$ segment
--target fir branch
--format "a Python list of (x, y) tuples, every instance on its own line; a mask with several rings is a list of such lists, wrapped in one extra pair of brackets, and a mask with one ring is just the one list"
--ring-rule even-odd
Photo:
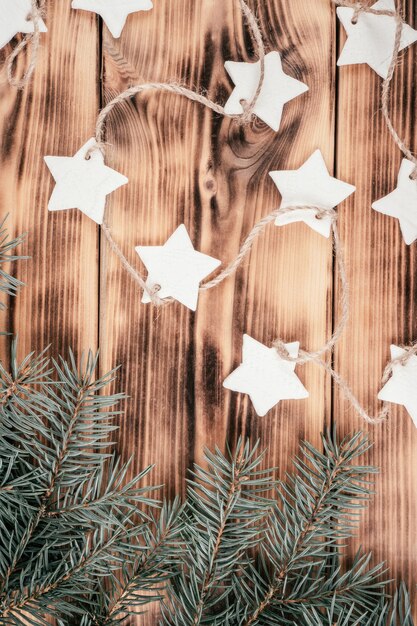
[[(2, 267), (14, 261), (27, 259), (28, 257), (12, 254), (12, 251), (18, 247), (25, 239), (25, 235), (21, 235), (13, 239), (10, 239), (6, 226), (7, 216), (0, 222), (0, 293), (2, 293), (12, 297), (16, 296), (19, 290), (24, 283), (14, 277)], [(2, 302), (0, 302), (0, 310), (4, 310), (7, 306)]]
[(297, 572), (313, 560), (324, 556), (324, 550), (333, 547), (337, 539), (346, 537), (350, 535), (352, 509), (360, 509), (369, 497), (369, 491), (364, 480), (365, 476), (376, 471), (372, 468), (351, 466), (354, 460), (365, 453), (369, 446), (359, 433), (350, 439), (346, 438), (338, 447), (335, 436), (322, 439), (325, 454), (320, 453), (309, 444), (305, 442), (301, 449), (303, 457), (295, 459), (295, 466), (299, 474), (288, 477), (287, 484), (282, 483), (282, 489), (279, 495), (283, 509), (277, 509), (268, 544), (263, 544), (269, 558), (278, 566), (270, 585), (252, 613), (244, 622), (244, 626), (252, 626), (258, 623), (260, 617), (276, 599), (283, 587), (288, 584), (288, 576), (293, 570)]
[(144, 605), (151, 601), (161, 601), (162, 585), (174, 575), (174, 566), (178, 566), (182, 553), (181, 534), (183, 530), (183, 525), (181, 519), (183, 509), (178, 498), (170, 505), (165, 502), (158, 519), (153, 519), (153, 524), (147, 527), (146, 549), (138, 561), (132, 568), (124, 568), (119, 588), (104, 616), (99, 618), (95, 615), (95, 622), (101, 626), (112, 626), (120, 623), (121, 617), (136, 614)]
[(224, 457), (218, 448), (215, 453), (205, 452), (208, 469), (196, 466), (192, 478), (188, 483), (184, 539), (188, 552), (183, 570), (171, 589), (171, 606), (165, 606), (164, 617), (165, 623), (171, 623), (178, 607), (183, 611), (181, 623), (194, 626), (223, 619), (225, 613), (222, 607), (232, 589), (230, 585), (235, 569), (242, 566), (251, 558), (249, 552), (259, 543), (265, 530), (266, 521), (271, 509), (271, 502), (266, 496), (275, 485), (272, 469), (260, 470), (265, 453), (258, 454), (258, 444), (254, 448), (240, 440), (234, 453), (229, 452)]

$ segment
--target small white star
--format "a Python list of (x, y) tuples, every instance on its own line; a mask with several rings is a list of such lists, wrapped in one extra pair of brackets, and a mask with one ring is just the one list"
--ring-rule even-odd
[[(389, 67), (391, 63), (395, 42), (396, 22), (394, 17), (370, 14), (365, 12), (360, 13), (356, 24), (352, 23), (352, 18), (354, 14), (354, 9), (340, 6), (337, 10), (337, 14), (347, 34), (348, 38), (337, 62), (338, 66), (366, 63), (383, 78), (387, 78)], [(400, 51), (417, 41), (417, 31), (404, 23), (402, 34)], [(374, 10), (396, 11), (395, 0), (380, 0), (371, 6)]]
[[(284, 104), (308, 90), (308, 86), (284, 73), (279, 52), (275, 51), (265, 55), (265, 76), (262, 88), (254, 110), (255, 114), (275, 131), (279, 130)], [(224, 107), (227, 114), (243, 114), (242, 100), (249, 102), (255, 94), (259, 84), (261, 73), (261, 66), (260, 61), (253, 63), (226, 61), (225, 67), (236, 86)]]
[[(223, 384), (225, 388), (234, 391), (248, 394), (252, 402), (257, 415), (263, 416), (281, 400), (307, 398), (309, 394), (295, 373), (296, 364), (282, 359), (274, 348), (269, 348), (246, 334), (243, 337), (242, 364), (227, 377)], [(289, 355), (294, 358), (298, 357), (299, 342), (286, 344)]]
[[(26, 34), (34, 32), (34, 22), (29, 18), (32, 10), (31, 0), (1, 0), (0, 5), (0, 48), (2, 48), (14, 37), (19, 33), (24, 33)], [(47, 32), (47, 28), (43, 20), (39, 20), (39, 28), (40, 32)]]
[(398, 219), (404, 240), (407, 245), (412, 244), (417, 238), (417, 181), (410, 178), (411, 173), (415, 170), (415, 164), (409, 160), (404, 158), (399, 171), (397, 188), (392, 192), (386, 196), (372, 204), (372, 208), (381, 213)]
[(153, 4), (151, 0), (73, 0), (71, 5), (73, 9), (80, 9), (94, 12), (100, 15), (106, 24), (111, 33), (114, 38), (119, 38), (121, 34), (129, 14), (140, 11), (147, 11), (153, 8)]
[(56, 182), (55, 186), (48, 205), (50, 211), (73, 209), (77, 208), (97, 223), (102, 224), (104, 217), (106, 199), (107, 195), (121, 186), (127, 184), (128, 179), (121, 174), (105, 165), (102, 153), (98, 150), (93, 151), (87, 161), (86, 157), (88, 152), (96, 143), (93, 137), (72, 157), (45, 156), (44, 159)]
[[(282, 197), (281, 208), (296, 206), (312, 206), (324, 209), (334, 208), (356, 190), (354, 186), (330, 176), (323, 157), (320, 150), (316, 150), (298, 170), (286, 170), (269, 172)], [(303, 221), (314, 230), (325, 237), (330, 237), (332, 221), (330, 217), (325, 216), (318, 219), (316, 210), (301, 209), (277, 217), (275, 224), (281, 226), (295, 222)]]
[[(412, 355), (404, 365), (400, 363), (394, 364), (391, 377), (379, 393), (378, 398), (383, 401), (399, 404), (404, 406), (410, 415), (417, 428), (417, 356)], [(404, 356), (407, 351), (402, 348), (395, 345), (391, 345), (391, 358), (394, 359)]]
[[(200, 282), (222, 263), (218, 260), (195, 250), (185, 226), (181, 224), (163, 246), (139, 246), (135, 249), (148, 271), (148, 275), (146, 283), (149, 290), (153, 290), (156, 285), (160, 287), (157, 294), (161, 299), (172, 297), (192, 310), (196, 310), (197, 306)], [(146, 291), (142, 299), (142, 303), (149, 303), (151, 299)]]

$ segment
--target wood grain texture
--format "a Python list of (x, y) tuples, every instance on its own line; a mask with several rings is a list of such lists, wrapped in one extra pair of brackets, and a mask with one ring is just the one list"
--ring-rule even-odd
[[(98, 105), (98, 67), (97, 46), (98, 36), (95, 19), (70, 10), (69, 3), (48, 4), (48, 33), (43, 35), (38, 65), (33, 80), (27, 89), (17, 92), (3, 80), (0, 90), (0, 165), (2, 181), (0, 188), (0, 215), (11, 213), (8, 225), (13, 234), (27, 232), (27, 241), (19, 251), (30, 256), (31, 260), (17, 264), (18, 277), (28, 285), (2, 315), (10, 332), (19, 333), (20, 355), (26, 355), (29, 351), (42, 349), (51, 343), (51, 352), (67, 354), (70, 347), (79, 355), (82, 350), (97, 348), (98, 268), (98, 243), (97, 230), (91, 220), (76, 211), (47, 213), (47, 204), (54, 182), (43, 160), (44, 155), (73, 155), (91, 134)], [(19, 70), (23, 72), (26, 59), (19, 58)], [(4, 56), (10, 53), (11, 46), (4, 48)]]
[[(402, 156), (386, 128), (381, 110), (381, 80), (364, 65), (340, 69), (338, 84), (337, 173), (341, 178), (354, 180), (358, 190), (340, 213), (341, 235), (345, 244), (352, 300), (350, 324), (336, 353), (336, 367), (348, 381), (364, 405), (376, 414), (380, 407), (376, 399), (384, 367), (390, 358), (390, 344), (410, 344), (417, 339), (416, 309), (417, 299), (417, 258), (415, 245), (405, 246), (401, 235), (398, 220), (384, 216), (371, 209), (371, 203), (395, 189)], [(416, 604), (415, 571), (416, 567), (417, 515), (416, 483), (417, 473), (417, 432), (405, 408), (392, 405), (392, 415), (385, 425), (367, 429), (374, 445), (368, 460), (381, 469), (376, 485), (376, 497), (364, 517), (353, 549), (361, 545), (366, 550), (372, 550), (376, 561), (386, 560), (393, 578), (407, 582)], [(413, 46), (402, 53), (394, 77), (390, 108), (395, 126), (414, 150), (417, 145), (415, 94), (416, 82), (417, 47)], [(333, 415), (343, 432), (365, 427), (336, 391)], [(416, 26), (417, 8), (414, 2), (400, 2), (404, 17), (409, 24)], [(340, 32), (341, 46), (345, 36)]]
[[(30, 233), (24, 252), (34, 257), (16, 270), (28, 285), (3, 317), (9, 330), (20, 333), (22, 354), (52, 342), (52, 353), (100, 347), (100, 367), (103, 372), (121, 363), (117, 387), (129, 395), (121, 422), (119, 450), (124, 458), (134, 455), (133, 472), (156, 462), (151, 481), (165, 484), (165, 494), (183, 493), (186, 473), (193, 461), (201, 461), (204, 446), (233, 444), (240, 434), (269, 447), (267, 462), (285, 472), (301, 437), (317, 443), (323, 426), (337, 420), (341, 432), (365, 428), (315, 365), (297, 367), (298, 374), (310, 392), (309, 400), (282, 402), (264, 418), (257, 418), (247, 397), (222, 389), (223, 379), (240, 363), (243, 332), (269, 345), (278, 336), (310, 350), (321, 346), (331, 333), (338, 295), (331, 244), (301, 223), (279, 228), (269, 227), (242, 268), (220, 286), (202, 294), (195, 315), (177, 303), (158, 310), (140, 303), (141, 295), (90, 220), (75, 210), (48, 215), (46, 205), (54, 182), (43, 162), (44, 154), (71, 155), (93, 134), (97, 108), (131, 84), (148, 81), (177, 81), (205, 92), (223, 104), (233, 88), (224, 69), (225, 60), (255, 60), (253, 45), (236, 0), (155, 0), (155, 10), (131, 15), (119, 41), (112, 40), (105, 26), (92, 13), (70, 10), (69, 3), (49, 1), (47, 18), (49, 33), (42, 38), (42, 51), (33, 84), (22, 94), (1, 85), (0, 212), (12, 211), (12, 231)], [(415, 340), (416, 264), (415, 247), (404, 247), (396, 221), (371, 211), (371, 201), (393, 189), (401, 156), (387, 134), (380, 111), (380, 79), (365, 67), (342, 68), (336, 81), (336, 43), (341, 37), (329, 0), (250, 0), (264, 34), (267, 51), (280, 50), (285, 71), (309, 85), (309, 92), (287, 104), (278, 135), (258, 121), (244, 128), (176, 95), (144, 94), (114, 110), (107, 126), (107, 164), (128, 176), (129, 184), (109, 196), (106, 218), (119, 245), (131, 263), (144, 273), (135, 245), (161, 245), (180, 223), (185, 223), (196, 248), (227, 263), (234, 258), (243, 239), (258, 220), (279, 205), (280, 198), (268, 174), (270, 170), (298, 168), (316, 148), (321, 148), (331, 172), (358, 187), (356, 196), (340, 207), (341, 235), (345, 244), (352, 292), (352, 311), (349, 329), (337, 351), (335, 363), (365, 404), (373, 404), (391, 343)], [(387, 557), (393, 576), (414, 583), (417, 518), (415, 489), (417, 438), (409, 416), (399, 408), (386, 426), (369, 429), (375, 444), (370, 461), (382, 467), (377, 495), (360, 528), (359, 543), (376, 552), (376, 560)], [(405, 133), (415, 128), (415, 74), (417, 45), (403, 55), (392, 98), (396, 121)], [(150, 626), (156, 623), (155, 611), (130, 623)], [(407, 18), (415, 25), (412, 2), (406, 2)], [(417, 137), (408, 137), (415, 147)]]
[[(244, 268), (218, 288), (202, 294), (196, 315), (175, 304), (157, 311), (140, 304), (140, 295), (103, 242), (100, 339), (103, 367), (122, 362), (121, 384), (131, 397), (127, 404), (120, 448), (124, 455), (136, 451), (136, 466), (157, 460), (157, 479), (166, 483), (169, 494), (182, 489), (186, 468), (201, 457), (203, 447), (235, 440), (240, 433), (260, 440), (266, 445), (272, 441), (269, 461), (285, 469), (287, 456), (295, 449), (300, 434), (316, 440), (327, 413), (324, 380), (318, 369), (305, 367), (299, 374), (313, 392), (309, 401), (283, 402), (264, 419), (258, 419), (246, 397), (223, 390), (222, 381), (241, 359), (242, 335), (246, 332), (268, 345), (278, 335), (314, 348), (322, 344), (330, 331), (331, 271), (331, 247), (302, 224), (283, 229), (271, 227), (259, 241)], [(265, 7), (255, 3), (268, 50), (281, 49), (286, 71), (310, 83), (310, 93), (293, 101), (285, 110), (282, 131), (278, 135), (260, 123), (244, 129), (180, 97), (162, 94), (145, 95), (121, 107), (108, 122), (109, 161), (131, 180), (118, 199), (109, 198), (108, 217), (114, 236), (133, 265), (142, 270), (134, 245), (162, 244), (180, 223), (185, 223), (196, 248), (228, 263), (236, 254), (243, 239), (256, 222), (278, 205), (279, 197), (268, 175), (269, 170), (297, 167), (319, 146), (333, 166), (333, 136), (332, 24), (330, 8), (323, 2), (318, 11), (306, 12), (302, 2), (285, 3), (276, 1)], [(130, 82), (123, 78), (123, 68), (134, 67), (141, 80), (176, 80), (208, 92), (211, 97), (223, 103), (232, 89), (224, 70), (225, 59), (252, 60), (250, 38), (236, 2), (224, 3), (208, 0), (198, 3), (180, 0), (174, 4), (160, 1), (155, 12), (131, 16), (121, 41), (121, 53), (128, 61), (119, 63), (116, 54), (104, 55), (104, 97), (106, 101)], [(323, 35), (318, 42), (312, 34), (320, 26)], [(307, 47), (299, 44), (305, 38), (312, 43)], [(268, 28), (270, 24), (280, 24), (279, 30)]]

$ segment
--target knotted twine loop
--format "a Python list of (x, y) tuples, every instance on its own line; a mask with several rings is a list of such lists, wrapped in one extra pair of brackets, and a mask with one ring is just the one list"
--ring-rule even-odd
[(389, 105), (391, 84), (397, 64), (401, 45), (402, 30), (405, 23), (403, 18), (399, 11), (373, 9), (364, 3), (357, 3), (346, 0), (331, 0), (334, 5), (355, 9), (352, 18), (352, 22), (356, 23), (361, 13), (366, 13), (374, 15), (393, 17), (396, 22), (396, 26), (394, 47), (391, 62), (388, 71), (387, 76), (384, 80), (382, 86), (381, 102), (383, 115), (388, 129), (395, 142), (405, 157), (414, 163), (414, 169), (410, 175), (410, 179), (417, 181), (417, 158), (411, 151), (405, 142), (399, 135), (394, 126), (389, 113)]
[[(20, 90), (24, 88), (30, 80), (36, 67), (40, 45), (40, 20), (44, 17), (45, 11), (46, 0), (31, 0), (31, 14), (27, 17), (28, 21), (32, 21), (34, 26), (34, 32), (26, 34), (20, 42), (14, 49), (7, 60), (7, 78), (10, 85)], [(18, 56), (27, 46), (30, 49), (29, 64), (24, 75), (20, 78), (16, 78), (14, 74), (14, 66)]]

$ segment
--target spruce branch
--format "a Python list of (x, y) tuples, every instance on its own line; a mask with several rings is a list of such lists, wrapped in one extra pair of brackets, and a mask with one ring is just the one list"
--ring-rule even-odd
[[(21, 235), (15, 238), (10, 239), (6, 226), (7, 216), (0, 222), (0, 293), (13, 297), (16, 296), (23, 283), (8, 272), (4, 267), (14, 261), (26, 259), (29, 257), (20, 256), (12, 253), (25, 239), (25, 235)], [(7, 306), (2, 302), (0, 302), (0, 310), (4, 310)]]
[(180, 607), (183, 617), (180, 623), (195, 626), (224, 619), (228, 611), (226, 604), (232, 589), (231, 584), (234, 571), (250, 560), (250, 552), (259, 543), (265, 530), (266, 521), (270, 513), (271, 503), (267, 495), (275, 485), (273, 470), (259, 469), (265, 453), (258, 453), (258, 444), (254, 448), (240, 440), (234, 453), (228, 451), (225, 457), (218, 448), (214, 453), (206, 451), (205, 456), (208, 468), (196, 467), (188, 484), (185, 519), (184, 543), (188, 547), (183, 569), (171, 588), (170, 605), (164, 607), (164, 623), (176, 623), (176, 607)]
[[(114, 371), (102, 377), (96, 377), (97, 359), (91, 352), (79, 368), (72, 353), (69, 360), (52, 361), (51, 368), (45, 356), (30, 355), (19, 365), (16, 356), (16, 343), (13, 343), (10, 371), (2, 364), (0, 375), (2, 393), (0, 414), (0, 622), (22, 626), (29, 624), (47, 624), (48, 615), (64, 622), (74, 616), (86, 623), (102, 615), (105, 607), (112, 606), (114, 616), (122, 610), (127, 615), (130, 611), (127, 602), (142, 589), (141, 608), (153, 600), (147, 593), (171, 575), (168, 564), (172, 565), (178, 546), (176, 541), (179, 505), (163, 505), (151, 495), (158, 488), (141, 486), (152, 467), (147, 468), (131, 479), (127, 479), (131, 463), (122, 463), (111, 449), (110, 437), (115, 431), (114, 419), (120, 414), (117, 405), (124, 396), (120, 394), (106, 395), (103, 389), (113, 380)], [(157, 530), (166, 526), (168, 536), (157, 539)], [(163, 513), (157, 516), (153, 512), (161, 506)], [(121, 590), (120, 576), (124, 577), (125, 589)]]
[(258, 623), (260, 618), (270, 605), (278, 600), (284, 601), (281, 590), (291, 584), (291, 573), (298, 577), (304, 567), (308, 568), (311, 562), (326, 556), (326, 550), (334, 548), (338, 539), (349, 537), (352, 529), (352, 510), (360, 510), (370, 497), (366, 476), (376, 472), (373, 468), (356, 466), (351, 463), (366, 452), (369, 445), (359, 432), (350, 439), (346, 438), (338, 446), (335, 436), (322, 437), (324, 453), (320, 452), (306, 442), (300, 447), (302, 455), (295, 460), (294, 464), (299, 474), (287, 476), (287, 482), (281, 484), (281, 489), (278, 494), (281, 506), (276, 507), (267, 540), (263, 545), (267, 555), (277, 568), (272, 581), (252, 613), (244, 622), (244, 626), (252, 626)]
[[(409, 599), (396, 600), (390, 605), (386, 585), (384, 565), (371, 565), (372, 555), (359, 552), (349, 566), (343, 563), (344, 542), (352, 535), (359, 514), (372, 495), (372, 477), (376, 471), (373, 467), (359, 465), (359, 459), (369, 448), (368, 440), (359, 433), (344, 439), (339, 445), (335, 431), (322, 437), (322, 451), (305, 442), (301, 446), (301, 453), (295, 460), (295, 471), (275, 487), (273, 500), (267, 493), (274, 487), (270, 470), (262, 473), (255, 460), (252, 466), (246, 458), (252, 453), (248, 443), (243, 454), (240, 441), (236, 454), (207, 453), (208, 470), (196, 469), (188, 489), (185, 510), (184, 556), (182, 566), (169, 582), (162, 609), (161, 624), (168, 626), (191, 626), (195, 624), (208, 624), (215, 626), (275, 625), (320, 626), (413, 626), (404, 608)], [(231, 504), (234, 495), (238, 493), (235, 482), (243, 458), (248, 470), (245, 498), (237, 507)], [(249, 510), (244, 510), (249, 501), (252, 505)], [(226, 532), (229, 523), (232, 528), (231, 533)]]

